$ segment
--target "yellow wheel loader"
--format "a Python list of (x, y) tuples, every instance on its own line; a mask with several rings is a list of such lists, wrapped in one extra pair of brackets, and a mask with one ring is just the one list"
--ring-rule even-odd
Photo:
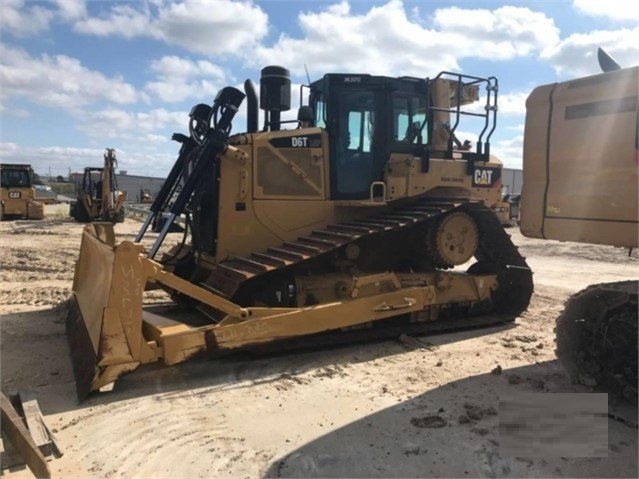
[[(331, 344), (431, 330), (510, 321), (527, 308), (532, 292), (531, 272), (490, 207), (501, 199), (501, 162), (490, 154), (490, 139), (496, 125), (498, 80), (444, 72), (433, 78), (393, 78), (363, 74), (330, 74), (302, 88), (297, 121), (282, 121), (281, 112), (290, 110), (290, 77), (287, 69), (273, 65), (262, 70), (259, 105), (264, 111), (264, 128), (258, 126), (258, 97), (253, 83), (247, 79), (244, 92), (228, 86), (219, 92), (212, 105), (198, 104), (190, 111), (189, 136), (177, 134), (172, 138), (181, 143), (180, 153), (135, 240), (117, 242), (110, 223), (94, 223), (85, 227), (73, 285), (75, 304), (67, 325), (79, 398), (143, 364), (158, 361), (171, 365), (202, 355), (213, 356), (239, 349), (275, 350)], [(160, 248), (177, 216), (185, 218), (186, 230), (183, 240), (160, 255)], [(247, 132), (231, 134), (231, 120), (246, 97), (247, 101)], [(144, 291), (160, 287), (173, 298), (168, 304), (145, 304)], [(476, 147), (458, 141), (455, 132), (477, 128)], [(152, 223), (162, 227), (147, 248), (143, 243)]]
[[(638, 101), (639, 67), (622, 69), (600, 49), (600, 64), (605, 73), (536, 88), (528, 98), (524, 142), (523, 172), (524, 178), (521, 199), (521, 232), (530, 237), (635, 248), (638, 244), (638, 163)], [(557, 320), (557, 355), (571, 377), (589, 386), (595, 385), (611, 393), (637, 401), (637, 309), (638, 283), (633, 281), (593, 285), (571, 297), (563, 313)]]
[(77, 200), (70, 205), (70, 215), (79, 222), (104, 221), (115, 223), (124, 221), (126, 192), (119, 191), (115, 174), (115, 170), (117, 166), (117, 159), (115, 153), (115, 149), (107, 148), (104, 155), (104, 167), (86, 167), (83, 174), (82, 183), (77, 185)]
[(0, 165), (0, 220), (15, 219), (32, 219), (39, 220), (44, 218), (44, 203), (35, 199), (35, 189), (33, 185), (33, 170), (30, 165), (22, 164), (11, 164), (5, 163)]

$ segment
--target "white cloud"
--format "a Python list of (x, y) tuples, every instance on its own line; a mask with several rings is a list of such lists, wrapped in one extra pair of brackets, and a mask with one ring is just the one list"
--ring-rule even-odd
[(54, 12), (48, 8), (44, 8), (43, 4), (32, 3), (27, 8), (25, 0), (4, 0), (0, 2), (0, 18), (3, 33), (9, 33), (17, 37), (27, 37), (41, 32), (49, 28), (49, 24), (54, 17)]
[(70, 20), (74, 20), (86, 16), (87, 12), (86, 7), (85, 0), (56, 0), (55, 2), (58, 8), (59, 14), (63, 19)]
[(62, 174), (67, 175), (69, 167), (75, 171), (80, 171), (86, 166), (93, 164), (100, 164), (104, 149), (79, 148), (69, 147), (27, 147), (8, 142), (4, 142), (0, 144), (0, 161), (7, 162), (24, 163), (31, 164), (35, 171), (40, 174), (48, 174), (49, 168), (54, 175)]
[[(103, 146), (97, 146), (93, 148), (82, 148), (63, 146), (29, 147), (20, 146), (14, 143), (6, 142), (0, 144), (0, 161), (4, 162), (23, 163), (31, 164), (37, 174), (48, 175), (50, 170), (52, 175), (67, 175), (69, 171), (80, 172), (87, 166), (100, 166), (103, 161), (104, 147), (112, 147), (108, 143)], [(130, 174), (136, 174), (161, 177), (166, 175), (176, 158), (174, 154), (154, 151), (142, 152), (138, 149), (122, 149), (116, 146), (116, 152), (119, 170), (125, 170)]]
[(170, 146), (174, 148), (174, 152), (165, 152), (151, 151), (145, 152), (138, 148), (130, 150), (118, 150), (118, 166), (120, 171), (125, 170), (128, 174), (135, 175), (158, 177), (166, 177), (174, 163), (178, 155), (179, 147), (178, 143), (173, 142)]
[(236, 2), (221, 0), (214, 2), (203, 2), (194, 0), (173, 4), (169, 8), (159, 11), (157, 26), (163, 39), (169, 42), (177, 44), (187, 49), (207, 55), (214, 53), (225, 53), (236, 50), (242, 51), (249, 48), (267, 34), (268, 17), (261, 9), (248, 1)]
[(102, 100), (106, 100), (117, 104), (125, 104), (132, 103), (140, 99), (134, 87), (126, 82), (120, 77), (108, 77), (99, 72), (88, 69), (77, 59), (63, 55), (43, 55), (39, 58), (31, 57), (27, 52), (0, 44), (0, 83), (2, 87), (0, 98), (21, 96), (37, 104), (72, 109)]
[(470, 56), (498, 60), (506, 60), (521, 56), (529, 55), (543, 48), (556, 43), (559, 38), (559, 31), (552, 19), (540, 12), (536, 12), (524, 7), (503, 6), (494, 10), (478, 9), (464, 9), (457, 7), (453, 7), (436, 10), (434, 17), (435, 23), (441, 31), (448, 34), (455, 43), (455, 50), (459, 56)]
[(530, 92), (514, 92), (512, 93), (504, 94), (498, 96), (498, 115), (525, 115), (526, 111), (525, 102)]
[(268, 17), (261, 8), (250, 1), (240, 1), (220, 0), (213, 2), (204, 2), (197, 0), (186, 0), (178, 3), (158, 3), (152, 7), (148, 4), (123, 5), (119, 4), (112, 6), (106, 15), (83, 19), (75, 24), (74, 29), (81, 33), (103, 36), (121, 36), (125, 38), (146, 37), (161, 40), (173, 45), (178, 45), (187, 50), (209, 56), (215, 54), (225, 54), (244, 51), (254, 46), (266, 35), (268, 27)]
[(509, 139), (502, 140), (492, 143), (491, 148), (491, 153), (498, 157), (503, 163), (504, 167), (522, 169), (523, 141), (523, 134), (519, 134)]
[(639, 37), (639, 27), (632, 29), (624, 29), (604, 31), (594, 31), (587, 34), (573, 34), (559, 42), (554, 46), (546, 49), (542, 54), (542, 58), (548, 60), (560, 76), (571, 78), (594, 74), (601, 72), (597, 59), (597, 50), (600, 46), (607, 52), (623, 67), (627, 67), (639, 64), (637, 41)]
[(382, 6), (374, 6), (367, 12), (361, 15), (353, 15), (347, 2), (329, 6), (319, 13), (300, 13), (298, 19), (303, 34), (303, 38), (293, 38), (283, 33), (272, 47), (260, 46), (246, 61), (255, 65), (280, 64), (286, 59), (286, 66), (298, 74), (303, 74), (305, 63), (313, 73), (321, 73), (341, 71), (362, 72), (377, 74), (403, 73), (424, 76), (437, 73), (440, 69), (458, 69), (454, 51), (447, 46), (447, 38), (438, 32), (428, 30), (409, 20), (401, 2), (394, 0)]
[(507, 126), (504, 129), (506, 130), (513, 131), (517, 133), (523, 134), (524, 132), (525, 126), (524, 122), (519, 124)]
[(147, 83), (145, 89), (166, 102), (177, 102), (189, 98), (197, 98), (199, 102), (207, 99), (211, 101), (220, 89), (227, 84), (226, 76), (223, 70), (216, 65), (207, 61), (194, 61), (174, 56), (166, 56), (151, 63), (151, 69), (159, 76), (157, 81)]
[(83, 116), (86, 120), (79, 125), (78, 129), (92, 138), (98, 139), (105, 138), (141, 142), (142, 138), (159, 140), (159, 131), (168, 130), (164, 140), (168, 142), (173, 131), (181, 132), (188, 132), (188, 112), (172, 112), (162, 108), (151, 110), (147, 112), (132, 112), (113, 108), (90, 112), (85, 112)]
[(109, 14), (101, 18), (89, 17), (76, 22), (73, 29), (81, 33), (105, 37), (113, 35), (128, 38), (133, 38), (139, 36), (156, 36), (155, 32), (151, 25), (150, 11), (146, 8), (139, 10), (129, 5), (123, 4), (116, 4), (110, 8)]
[(55, 0), (55, 2), (37, 2), (25, 0), (1, 0), (0, 5), (0, 18), (2, 26), (2, 32), (18, 38), (23, 38), (39, 34), (49, 29), (52, 22), (57, 21), (63, 21), (76, 20), (86, 15), (86, 7), (85, 0)]
[(371, 7), (365, 14), (353, 15), (347, 2), (332, 5), (317, 13), (300, 13), (298, 19), (303, 34), (302, 38), (293, 38), (283, 33), (272, 47), (262, 46), (245, 58), (249, 64), (281, 64), (286, 58), (286, 66), (296, 73), (303, 74), (305, 64), (315, 73), (335, 71), (363, 72), (394, 75), (411, 74), (424, 77), (435, 74), (442, 70), (459, 70), (458, 60), (465, 57), (506, 60), (518, 56), (530, 55), (558, 41), (558, 31), (552, 19), (543, 14), (519, 7), (504, 7), (493, 10), (447, 8), (435, 10), (430, 29), (415, 20), (415, 10), (408, 16), (401, 0), (392, 0), (384, 5)]
[(632, 22), (636, 24), (639, 18), (639, 5), (636, 1), (620, 0), (573, 0), (573, 6), (579, 12), (590, 16), (599, 17), (604, 17), (615, 21), (626, 22)]

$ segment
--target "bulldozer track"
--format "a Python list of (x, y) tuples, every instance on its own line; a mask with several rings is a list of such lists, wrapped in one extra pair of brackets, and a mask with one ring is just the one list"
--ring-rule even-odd
[(277, 272), (289, 272), (303, 267), (312, 261), (333, 253), (353, 243), (360, 243), (367, 238), (377, 241), (390, 234), (397, 233), (411, 234), (411, 229), (437, 220), (447, 214), (458, 211), (468, 213), (477, 222), (479, 238), (476, 256), (479, 261), (471, 273), (497, 273), (500, 287), (494, 299), (495, 312), (516, 315), (525, 310), (533, 293), (532, 274), (525, 261), (503, 228), (494, 212), (481, 203), (463, 198), (425, 199), (361, 219), (327, 225), (293, 241), (242, 257), (233, 256), (217, 264), (208, 278), (200, 284), (210, 291), (232, 300), (241, 288), (250, 288), (256, 281), (274, 276)]
[(638, 284), (636, 280), (592, 285), (575, 294), (568, 300), (565, 310), (557, 319), (556, 325), (557, 345), (557, 355), (571, 377), (589, 387), (600, 388), (636, 403), (637, 399), (637, 328)]

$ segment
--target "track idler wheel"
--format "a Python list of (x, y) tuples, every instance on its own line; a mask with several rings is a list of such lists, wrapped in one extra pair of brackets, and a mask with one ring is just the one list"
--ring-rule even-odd
[(455, 212), (446, 216), (437, 224), (432, 232), (431, 241), (431, 249), (437, 266), (448, 267), (464, 264), (474, 256), (478, 245), (479, 237), (478, 228), (475, 222), (471, 216), (463, 212)]

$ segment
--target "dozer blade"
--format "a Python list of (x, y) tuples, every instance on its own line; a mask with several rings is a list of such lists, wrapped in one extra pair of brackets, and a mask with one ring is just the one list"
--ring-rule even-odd
[[(80, 400), (142, 364), (156, 361), (162, 358), (166, 364), (173, 364), (185, 360), (205, 348), (203, 330), (173, 321), (163, 327), (146, 328), (143, 318), (143, 294), (148, 283), (163, 284), (207, 304), (234, 319), (246, 319), (250, 312), (162, 269), (162, 265), (146, 257), (141, 244), (124, 241), (115, 246), (115, 237), (112, 223), (92, 223), (84, 227), (79, 258), (76, 263), (73, 287), (73, 297), (67, 321), (67, 331), (78, 396)], [(180, 335), (191, 330), (196, 334), (195, 346), (189, 335), (183, 341)], [(172, 340), (167, 344), (166, 336), (173, 332)], [(145, 330), (151, 340), (145, 338)]]
[(67, 320), (67, 331), (78, 396), (81, 400), (90, 392), (112, 382), (123, 373), (133, 370), (145, 359), (150, 360), (153, 354), (150, 346), (143, 340), (141, 332), (141, 320), (142, 294), (145, 284), (140, 254), (142, 246), (125, 241), (116, 247), (112, 223), (91, 223), (84, 228), (79, 258), (77, 262), (74, 276), (72, 305)]

